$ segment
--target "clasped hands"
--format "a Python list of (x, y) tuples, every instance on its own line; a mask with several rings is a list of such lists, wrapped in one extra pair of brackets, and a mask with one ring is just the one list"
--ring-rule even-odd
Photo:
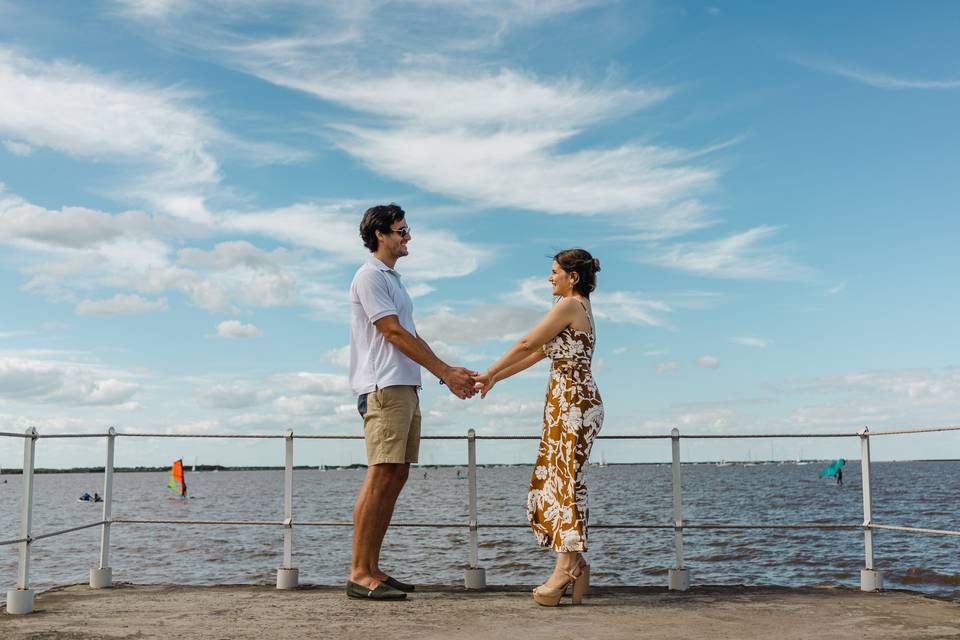
[(483, 399), (496, 383), (495, 379), (488, 373), (481, 374), (462, 367), (449, 367), (446, 374), (440, 379), (457, 398), (464, 399), (472, 398), (478, 391)]

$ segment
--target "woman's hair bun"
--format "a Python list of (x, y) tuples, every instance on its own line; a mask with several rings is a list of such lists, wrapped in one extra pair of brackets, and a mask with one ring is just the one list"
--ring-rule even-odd
[(576, 273), (578, 277), (573, 289), (578, 293), (586, 297), (596, 288), (596, 273), (600, 271), (600, 262), (587, 251), (579, 248), (561, 250), (553, 258), (561, 268), (568, 273)]

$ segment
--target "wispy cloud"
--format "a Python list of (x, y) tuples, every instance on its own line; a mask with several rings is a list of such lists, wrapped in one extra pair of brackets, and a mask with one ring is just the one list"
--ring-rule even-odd
[[(596, 291), (591, 297), (595, 317), (609, 322), (639, 324), (662, 327), (667, 325), (664, 315), (669, 313), (673, 310), (670, 305), (660, 300), (651, 299), (638, 292), (616, 291), (610, 292)], [(519, 284), (517, 290), (511, 297), (541, 309), (548, 309), (552, 303), (551, 294), (551, 286), (543, 278), (532, 277), (522, 280)]]
[(15, 155), (23, 157), (32, 154), (35, 149), (29, 144), (21, 142), (9, 140), (4, 140), (3, 145), (9, 152)]
[(209, 408), (224, 409), (236, 409), (247, 408), (263, 404), (273, 399), (274, 393), (267, 389), (252, 389), (239, 386), (217, 386), (202, 391), (197, 394), (199, 405)]
[[(252, 46), (277, 50), (289, 49), (292, 45), (318, 47), (358, 42), (362, 33), (372, 51), (390, 45), (401, 58), (421, 53), (432, 43), (436, 52), (466, 52), (498, 45), (509, 32), (559, 15), (573, 13), (592, 6), (609, 4), (612, 0), (555, 0), (531, 2), (527, 0), (488, 0), (484, 2), (469, 0), (364, 0), (360, 2), (334, 2), (320, 3), (306, 0), (113, 0), (117, 12), (153, 28), (199, 31), (197, 24), (216, 25), (221, 36), (225, 26), (242, 27), (260, 26), (267, 15), (274, 23), (286, 21), (286, 26), (299, 28), (295, 35), (275, 35)], [(436, 24), (444, 24), (445, 29), (435, 29)]]
[(801, 63), (813, 69), (845, 78), (872, 87), (891, 90), (951, 90), (960, 89), (960, 78), (934, 79), (925, 79), (909, 78), (886, 73), (873, 71), (853, 66), (822, 60), (800, 59)]
[[(342, 284), (333, 285), (329, 276), (345, 266), (359, 264), (368, 254), (356, 235), (360, 206), (350, 201), (323, 205), (306, 204), (251, 213), (221, 212), (208, 214), (203, 223), (187, 222), (176, 217), (132, 211), (115, 214), (79, 207), (50, 210), (28, 202), (4, 189), (0, 182), (0, 242), (27, 252), (21, 270), (29, 277), (24, 288), (57, 300), (76, 304), (78, 297), (87, 298), (91, 289), (110, 288), (125, 296), (124, 309), (151, 310), (142, 296), (180, 292), (202, 309), (236, 314), (240, 305), (258, 307), (302, 304), (325, 312), (344, 311), (346, 299)], [(476, 270), (489, 252), (440, 228), (415, 233), (410, 256), (401, 263), (400, 270), (427, 293), (431, 287), (424, 281), (463, 276)], [(265, 251), (249, 240), (228, 240), (202, 250), (188, 244), (222, 236), (258, 236), (292, 245)], [(93, 313), (109, 309), (103, 302), (83, 301), (76, 312)], [(166, 306), (157, 304), (151, 308), (160, 311)]]
[(794, 280), (809, 277), (813, 270), (798, 263), (788, 256), (782, 254), (779, 247), (765, 245), (764, 242), (776, 235), (780, 229), (772, 226), (761, 226), (717, 240), (700, 242), (681, 242), (666, 246), (653, 245), (647, 254), (639, 259), (643, 262), (669, 268), (673, 268), (705, 276), (738, 279), (775, 280)]
[(253, 324), (245, 324), (237, 320), (224, 321), (217, 325), (217, 333), (221, 338), (236, 339), (240, 339), (256, 337), (262, 334), (259, 329)]
[(51, 61), (30, 58), (0, 47), (0, 94), (18, 98), (0, 102), (0, 132), (16, 141), (14, 148), (45, 147), (75, 157), (111, 162), (126, 174), (122, 187), (103, 187), (118, 195), (136, 197), (176, 215), (185, 214), (202, 221), (205, 216), (201, 207), (182, 207), (182, 196), (202, 194), (221, 182), (221, 169), (212, 147), (222, 146), (241, 156), (256, 158), (258, 162), (287, 161), (304, 158), (303, 153), (273, 145), (248, 142), (226, 132), (205, 112), (194, 104), (199, 96), (182, 88), (157, 87), (104, 74), (88, 67), (61, 60)]
[(751, 336), (741, 336), (739, 337), (735, 337), (729, 338), (731, 342), (751, 347), (764, 348), (769, 346), (770, 342), (767, 340), (762, 338)]
[[(502, 33), (514, 26), (580, 10), (601, 2), (585, 1), (530, 2), (518, 0), (479, 3), (448, 0), (416, 1), (402, 3), (367, 2), (344, 7), (287, 1), (285, 17), (273, 23), (277, 31), (254, 37), (240, 26), (247, 20), (256, 22), (269, 5), (261, 2), (244, 2), (226, 17), (210, 3), (197, 3), (167, 27), (169, 34), (208, 56), (277, 85), (302, 91), (347, 112), (323, 123), (334, 144), (380, 174), (415, 185), (424, 190), (490, 208), (509, 207), (556, 214), (597, 215), (630, 212), (630, 226), (662, 238), (709, 224), (695, 198), (713, 187), (718, 172), (699, 161), (705, 150), (689, 150), (642, 141), (628, 141), (607, 147), (585, 146), (582, 134), (663, 102), (673, 93), (670, 87), (630, 85), (612, 75), (598, 80), (573, 77), (541, 78), (526, 70), (488, 64)], [(171, 16), (181, 5), (123, 2), (140, 16)], [(193, 11), (218, 28), (199, 29), (189, 15)], [(374, 55), (380, 42), (397, 53), (388, 57)], [(401, 22), (403, 37), (392, 38)]]
[[(324, 204), (306, 203), (270, 210), (246, 213), (240, 212), (219, 216), (216, 222), (217, 227), (227, 231), (256, 234), (328, 253), (336, 262), (343, 264), (355, 264), (365, 259), (369, 254), (358, 239), (358, 219), (364, 205), (351, 201)], [(402, 273), (417, 280), (433, 280), (466, 275), (476, 270), (488, 253), (482, 246), (464, 241), (451, 232), (440, 229), (416, 230), (415, 219), (411, 219), (414, 230), (410, 246), (410, 255), (401, 262), (398, 268)]]
[(139, 314), (166, 310), (167, 304), (165, 299), (150, 300), (137, 295), (125, 294), (118, 294), (111, 298), (99, 300), (83, 300), (76, 306), (75, 311), (78, 315), (110, 316)]
[(672, 371), (678, 369), (680, 365), (678, 361), (668, 361), (656, 364), (656, 373), (664, 373)]
[(449, 309), (442, 309), (437, 312), (427, 316), (418, 322), (418, 332), (429, 340), (441, 340), (447, 343), (481, 343), (490, 340), (503, 340), (517, 337), (530, 330), (543, 314), (538, 310), (525, 307), (506, 305), (481, 305), (462, 313), (455, 313)]
[(699, 358), (697, 362), (700, 367), (710, 369), (716, 369), (720, 367), (720, 362), (718, 358), (714, 356), (710, 355), (706, 355)]
[(50, 404), (97, 406), (109, 406), (132, 409), (136, 406), (131, 399), (142, 389), (140, 384), (123, 379), (125, 372), (105, 371), (95, 366), (81, 363), (67, 363), (50, 360), (4, 356), (0, 356), (0, 398), (11, 401)]

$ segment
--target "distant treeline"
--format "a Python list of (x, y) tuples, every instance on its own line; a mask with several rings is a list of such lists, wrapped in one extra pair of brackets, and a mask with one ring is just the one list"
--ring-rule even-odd
[[(241, 466), (201, 465), (185, 465), (186, 472), (237, 471), (283, 471), (285, 466)], [(103, 473), (104, 467), (78, 467), (62, 469), (46, 468), (36, 468), (34, 474)], [(367, 469), (367, 464), (350, 464), (348, 465), (297, 465), (292, 468), (297, 470)], [(154, 467), (137, 466), (139, 467), (115, 467), (115, 473), (163, 472), (170, 472), (170, 466)], [(895, 463), (915, 463), (960, 462), (960, 459), (926, 459), (920, 460), (876, 461), (872, 464)], [(729, 461), (725, 464), (732, 466), (755, 465), (783, 465), (785, 461), (756, 461), (752, 462), (736, 461)], [(608, 466), (669, 466), (671, 462), (641, 462), (631, 463), (609, 462)], [(412, 466), (420, 469), (465, 468), (467, 464), (428, 464)], [(475, 465), (479, 468), (490, 468), (530, 466), (531, 463), (504, 464), (489, 463)], [(0, 475), (21, 475), (21, 469), (14, 468), (0, 468)], [(716, 462), (699, 461), (697, 462), (684, 462), (683, 465), (704, 465), (709, 466), (717, 464)], [(826, 464), (831, 460), (808, 460), (806, 462)], [(792, 464), (789, 460), (785, 464)]]
[[(198, 465), (194, 467), (185, 465), (188, 472), (193, 471), (199, 472), (204, 471), (223, 471), (284, 470), (284, 466), (233, 466), (211, 465)], [(35, 468), (34, 473), (39, 474), (84, 473), (103, 473), (106, 468), (102, 467), (78, 467), (62, 469), (48, 468)], [(154, 467), (140, 466), (136, 467), (115, 467), (113, 472), (118, 473), (161, 472), (170, 472), (170, 466)], [(0, 474), (22, 474), (22, 469), (1, 469)], [(300, 470), (318, 469), (318, 466), (298, 465), (293, 469)], [(351, 465), (356, 467), (361, 465)]]

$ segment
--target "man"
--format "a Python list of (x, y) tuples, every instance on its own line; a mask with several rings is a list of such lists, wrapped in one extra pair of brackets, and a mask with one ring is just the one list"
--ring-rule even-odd
[(426, 368), (462, 400), (475, 394), (475, 372), (459, 367), (452, 367), (440, 360), (416, 331), (412, 314), (413, 304), (395, 267), (397, 261), (408, 254), (407, 245), (411, 238), (404, 211), (396, 204), (374, 206), (365, 212), (360, 225), (360, 236), (372, 255), (358, 270), (351, 285), (350, 383), (358, 398), (358, 411), (364, 419), (364, 432), (368, 461), (368, 470), (355, 505), (351, 571), (346, 590), (349, 597), (377, 600), (401, 600), (415, 587), (390, 577), (378, 568), (381, 545), (390, 522), (396, 501), (408, 477), (410, 464), (418, 461), (421, 416), (419, 408), (420, 366)]

